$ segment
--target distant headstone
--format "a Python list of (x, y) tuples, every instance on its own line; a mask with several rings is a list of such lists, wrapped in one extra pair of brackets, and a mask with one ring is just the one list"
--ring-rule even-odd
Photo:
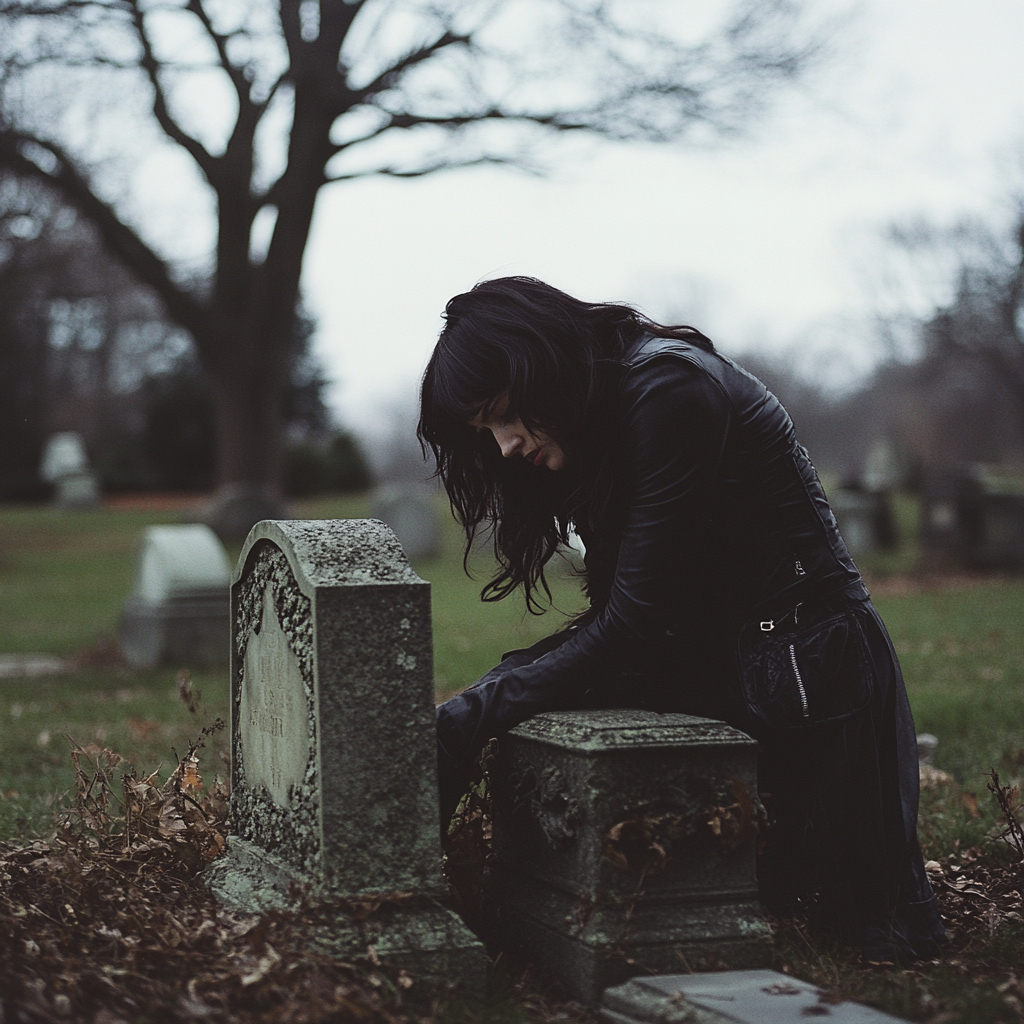
[(926, 475), (922, 498), (921, 527), (922, 541), (927, 553), (933, 560), (973, 569), (1024, 569), (1024, 475), (982, 466), (973, 466), (956, 470), (932, 470)]
[(71, 663), (52, 655), (44, 654), (19, 654), (11, 655), (5, 654), (0, 656), (0, 680), (9, 679), (29, 678), (61, 674), (70, 671), (73, 667)]
[[(232, 830), (227, 853), (207, 870), (208, 885), (226, 903), (249, 912), (290, 905), (300, 891), (313, 906), (339, 907), (328, 933), (318, 932), (314, 941), (343, 956), (363, 954), (372, 945), (378, 958), (427, 974), (460, 979), (472, 988), (482, 984), (485, 962), (482, 946), (452, 912), (442, 907), (434, 714), (430, 586), (413, 572), (392, 531), (375, 520), (262, 522), (249, 534), (232, 578), (231, 733)], [(365, 897), (373, 910), (356, 919), (342, 909)]]
[(46, 445), (39, 473), (43, 480), (54, 485), (54, 504), (61, 508), (88, 508), (97, 505), (100, 497), (98, 484), (95, 474), (91, 471), (81, 435), (75, 432), (62, 432), (51, 436)]
[(385, 523), (394, 531), (407, 557), (411, 559), (433, 558), (440, 553), (441, 541), (434, 491), (421, 485), (396, 484), (380, 487), (373, 493), (373, 516)]
[(770, 933), (759, 906), (755, 858), (760, 805), (756, 794), (756, 741), (724, 723), (685, 715), (632, 710), (541, 713), (499, 739), (497, 762), (492, 774), (494, 859), (489, 883), (501, 933), (497, 940), (556, 978), (576, 997), (594, 1004), (604, 988), (643, 972), (764, 966), (772, 956)]
[(120, 625), (120, 647), (126, 661), (135, 667), (150, 668), (163, 664), (183, 666), (202, 666), (226, 664), (229, 656), (229, 597), (230, 567), (223, 547), (214, 533), (205, 525), (192, 524), (147, 527), (139, 547), (135, 585), (122, 613)]
[(704, 973), (682, 973), (635, 979), (604, 993), (598, 1018), (606, 1024), (800, 1024), (814, 1017), (827, 1017), (832, 1024), (898, 1024), (901, 1020), (878, 1010), (850, 1001), (836, 1002), (812, 984), (772, 970), (762, 969)]
[(852, 555), (856, 556), (866, 554), (881, 548), (894, 547), (897, 540), (895, 524), (889, 492), (848, 488), (831, 492), (829, 502), (845, 544)]
[(870, 447), (864, 461), (862, 481), (865, 490), (875, 493), (892, 491), (902, 486), (904, 474), (898, 454), (891, 441), (883, 437), (877, 439)]
[(919, 757), (919, 761), (928, 764), (932, 763), (935, 751), (938, 745), (938, 739), (934, 734), (928, 733), (921, 733), (916, 736)]
[(212, 529), (224, 543), (235, 543), (244, 541), (255, 524), (261, 521), (286, 519), (289, 514), (285, 503), (282, 498), (257, 485), (234, 483), (220, 487), (210, 502), (197, 516), (198, 520)]

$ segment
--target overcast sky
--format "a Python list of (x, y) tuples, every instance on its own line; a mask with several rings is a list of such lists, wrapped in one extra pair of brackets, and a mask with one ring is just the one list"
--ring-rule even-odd
[[(448, 298), (485, 277), (516, 273), (535, 275), (588, 300), (631, 300), (655, 315), (685, 319), (709, 332), (726, 351), (799, 346), (810, 364), (826, 363), (833, 381), (870, 363), (877, 350), (863, 324), (870, 302), (869, 280), (883, 250), (877, 233), (888, 221), (921, 214), (946, 222), (963, 213), (990, 211), (1013, 182), (1012, 159), (1024, 140), (1024, 0), (867, 0), (837, 45), (838, 55), (803, 91), (786, 94), (750, 140), (713, 151), (590, 143), (552, 151), (553, 174), (542, 180), (505, 168), (461, 170), (410, 182), (371, 178), (322, 191), (303, 273), (306, 298), (320, 321), (319, 348), (335, 385), (330, 396), (342, 422), (372, 433), (396, 403), (409, 402), (441, 324), (439, 316)], [(812, 10), (839, 10), (838, 0), (809, 0)]]

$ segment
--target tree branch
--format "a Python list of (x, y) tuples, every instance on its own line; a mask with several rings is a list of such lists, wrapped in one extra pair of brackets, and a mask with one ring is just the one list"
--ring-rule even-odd
[(216, 161), (206, 148), (196, 139), (183, 130), (170, 113), (165, 94), (159, 78), (160, 64), (154, 53), (150, 39), (144, 23), (144, 16), (139, 4), (139, 0), (128, 0), (131, 10), (132, 21), (139, 42), (142, 48), (141, 65), (146, 72), (154, 91), (153, 109), (156, 120), (166, 135), (190, 154), (208, 179), (212, 181), (216, 174)]
[(206, 332), (207, 316), (205, 308), (198, 300), (173, 281), (166, 263), (129, 227), (119, 218), (110, 205), (100, 199), (61, 148), (22, 132), (0, 127), (0, 164), (27, 178), (45, 183), (53, 188), (95, 225), (108, 248), (142, 281), (152, 287), (164, 302), (170, 315), (192, 333), (199, 344)]
[(432, 43), (410, 52), (395, 62), (368, 84), (353, 91), (361, 101), (394, 86), (404, 72), (428, 59), (445, 48), (455, 45), (469, 45), (472, 41), (472, 35), (451, 33), (446, 31)]
[(462, 160), (446, 157), (424, 167), (411, 170), (399, 170), (392, 167), (379, 168), (372, 171), (333, 175), (325, 177), (325, 183), (348, 181), (377, 175), (403, 179), (421, 177), (444, 170), (451, 170), (484, 165), (493, 165), (515, 167), (540, 177), (543, 172), (538, 168), (530, 165), (524, 157), (504, 157), (485, 155)]
[(228, 37), (219, 33), (215, 29), (201, 0), (189, 0), (185, 8), (193, 13), (200, 22), (216, 49), (220, 65), (231, 81), (241, 105), (251, 105), (250, 90), (250, 85), (241, 69), (234, 65), (229, 58), (227, 50), (227, 43)]

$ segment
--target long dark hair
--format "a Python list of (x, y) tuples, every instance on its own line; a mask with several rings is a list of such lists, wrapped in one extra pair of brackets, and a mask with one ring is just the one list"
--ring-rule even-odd
[[(480, 594), (483, 600), (500, 600), (521, 586), (530, 612), (544, 611), (536, 593), (541, 588), (551, 600), (543, 568), (575, 525), (593, 534), (608, 526), (614, 487), (611, 403), (629, 351), (643, 334), (682, 338), (709, 349), (712, 344), (692, 328), (659, 325), (627, 305), (586, 303), (530, 277), (507, 277), (484, 282), (448, 301), (444, 316), (446, 322), (423, 377), (418, 435), (425, 452), (431, 450), (455, 515), (466, 532), (465, 566), (478, 531), (490, 529), (499, 569)], [(475, 431), (468, 422), (507, 394), (509, 402), (505, 417), (519, 417), (531, 434), (539, 431), (558, 442), (567, 457), (564, 471), (539, 470), (522, 458), (504, 458), (490, 433)]]

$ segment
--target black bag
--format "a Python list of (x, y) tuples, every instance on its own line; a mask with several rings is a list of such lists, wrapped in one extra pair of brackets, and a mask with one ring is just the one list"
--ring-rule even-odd
[(755, 722), (777, 729), (801, 729), (848, 718), (867, 706), (876, 687), (865, 636), (855, 608), (845, 602), (796, 607), (775, 618), (752, 621), (742, 626), (737, 643), (738, 672), (747, 710)]

